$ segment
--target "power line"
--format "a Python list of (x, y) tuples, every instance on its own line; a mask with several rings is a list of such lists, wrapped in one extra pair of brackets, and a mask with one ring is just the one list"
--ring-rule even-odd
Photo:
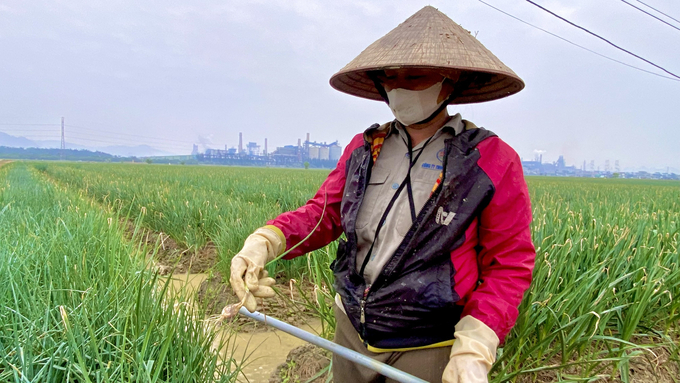
[[(110, 145), (129, 145), (129, 143), (124, 141), (120, 142), (120, 141), (125, 139), (121, 138), (117, 139), (119, 142), (114, 142), (116, 139), (112, 139), (107, 137), (94, 137), (90, 136), (80, 133), (67, 132), (66, 137), (70, 143), (74, 140), (81, 142), (83, 141), (88, 142), (93, 142), (105, 144)], [(151, 144), (156, 146), (160, 146), (167, 149), (169, 148), (181, 150), (187, 150), (188, 144), (184, 145), (176, 144)]]
[[(151, 144), (156, 145), (164, 145), (168, 146), (179, 147), (178, 144), (187, 145), (191, 145), (191, 143), (168, 139), (147, 137), (136, 135), (130, 135), (122, 133), (110, 133), (82, 127), (76, 127), (71, 125), (65, 124), (64, 127), (76, 128), (76, 134), (79, 130), (84, 133), (91, 132), (96, 133), (98, 137), (110, 140), (108, 141), (125, 141), (130, 139), (129, 137), (136, 139), (141, 137), (152, 141)], [(20, 128), (4, 128), (0, 129), (0, 132), (5, 133), (21, 134), (24, 138), (27, 134), (33, 136), (37, 133), (52, 133), (57, 136), (61, 134), (60, 129), (60, 124), (0, 124), (0, 125), (19, 126), (28, 126), (29, 128), (24, 127)], [(44, 129), (40, 126), (47, 126), (47, 125), (55, 127), (57, 129)], [(73, 136), (74, 131), (68, 131), (65, 135), (69, 137)], [(37, 139), (43, 139), (46, 137), (42, 136)], [(39, 127), (36, 128), (30, 128), (35, 125)], [(128, 138), (120, 136), (129, 136)], [(49, 138), (53, 138), (51, 134)]]
[[(146, 138), (152, 141), (148, 144), (168, 149), (177, 150), (187, 150), (191, 143), (169, 139), (155, 138), (136, 135), (130, 135), (119, 133), (109, 133), (83, 127), (77, 127), (65, 124), (64, 127), (77, 128), (74, 130), (67, 130), (65, 133), (65, 138), (79, 142), (87, 142), (111, 145), (128, 145), (131, 138), (121, 137), (124, 136), (130, 136), (138, 140), (139, 137)], [(4, 128), (0, 129), (0, 133), (6, 133), (19, 134), (24, 138), (30, 140), (51, 140), (56, 141), (61, 138), (60, 124), (18, 124), (0, 123), (0, 126), (24, 126), (21, 128)], [(44, 129), (43, 126), (52, 126), (56, 129)], [(96, 133), (95, 137), (90, 132)]]
[(673, 25), (662, 19), (638, 7), (632, 4), (625, 0), (621, 0), (621, 1), (630, 6), (654, 18), (671, 27), (679, 31), (680, 31), (680, 30), (677, 26)]
[(0, 125), (5, 126), (60, 126), (60, 124), (37, 124), (15, 123), (0, 123)]
[(79, 126), (69, 125), (67, 123), (66, 127), (80, 129), (98, 133), (102, 134), (107, 134), (117, 136), (125, 136), (138, 138), (142, 138), (150, 140), (154, 140), (187, 144), (187, 141), (175, 140), (166, 138), (158, 137), (152, 137), (133, 134), (114, 132), (107, 131), (103, 131), (96, 129)]
[(653, 72), (631, 65), (599, 53), (595, 51), (580, 45), (560, 36), (544, 29), (525, 21), (494, 6), (489, 4), (482, 0), (477, 0), (480, 2), (510, 17), (523, 23), (546, 33), (550, 35), (566, 42), (577, 47), (599, 56), (609, 60), (620, 64), (628, 67), (634, 69), (650, 74), (663, 78), (675, 81), (680, 81), (675, 78), (666, 76)]
[[(98, 139), (71, 133), (67, 133), (66, 136), (69, 142), (73, 142), (74, 140), (80, 142), (93, 142), (105, 144), (110, 146), (115, 145), (124, 145), (121, 143), (112, 142), (110, 139)], [(168, 148), (186, 150), (188, 150), (186, 146), (167, 144), (153, 144), (156, 145), (161, 146), (167, 149)]]
[(642, 4), (665, 16), (677, 22), (680, 22), (680, 20), (677, 19), (655, 8), (639, 0), (635, 0)]
[(56, 132), (56, 130), (50, 129), (51, 130), (45, 129), (34, 129), (28, 130), (23, 128), (21, 129), (7, 129), (3, 128), (1, 132), (15, 132), (24, 133), (43, 132)]
[(669, 74), (678, 79), (680, 79), (680, 77), (672, 72), (650, 61), (627, 50), (596, 34), (585, 28), (580, 26), (553, 12), (537, 4), (531, 0), (525, 0), (533, 5), (554, 16), (568, 23), (569, 24), (582, 30), (604, 41), (618, 49), (631, 55)]

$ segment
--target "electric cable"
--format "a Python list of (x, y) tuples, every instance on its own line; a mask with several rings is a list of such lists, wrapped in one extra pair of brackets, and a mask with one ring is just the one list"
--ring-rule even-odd
[(664, 20), (640, 8), (632, 4), (625, 0), (621, 0), (621, 1), (630, 6), (648, 15), (677, 30), (680, 31), (680, 28), (672, 24), (671, 24)]
[(680, 81), (680, 79), (675, 78), (667, 76), (637, 67), (618, 60), (602, 54), (578, 44), (571, 41), (558, 35), (521, 19), (490, 4), (482, 0), (477, 0), (480, 2), (514, 19), (550, 35), (566, 42), (577, 47), (604, 58), (617, 63), (628, 67), (634, 69), (650, 74), (666, 79), (676, 81)]
[[(114, 141), (122, 142), (119, 144), (128, 144), (124, 136), (128, 136), (127, 140), (131, 138), (137, 139), (140, 137), (149, 140), (151, 145), (163, 146), (167, 148), (184, 149), (191, 144), (186, 142), (168, 139), (148, 137), (130, 134), (102, 132), (94, 129), (64, 125), (69, 128), (75, 128), (75, 130), (68, 130), (65, 136), (70, 137), (94, 141), (91, 136), (83, 136), (88, 134), (87, 132), (95, 132), (100, 139), (95, 142), (108, 143), (112, 145), (118, 144)], [(21, 134), (22, 137), (33, 140), (39, 140), (59, 138), (60, 133), (59, 129), (42, 129), (41, 126), (50, 126), (61, 127), (57, 124), (0, 124), (3, 126), (25, 126), (21, 128), (0, 128), (0, 132), (8, 134)], [(51, 135), (45, 135), (42, 133), (54, 133)], [(30, 128), (30, 126), (37, 126), (38, 128)]]
[(17, 123), (0, 123), (0, 125), (5, 126), (60, 126), (60, 124), (35, 124)]
[(81, 129), (94, 132), (108, 134), (116, 136), (125, 136), (138, 138), (142, 138), (152, 140), (171, 142), (186, 144), (186, 142), (184, 141), (158, 137), (152, 137), (133, 134), (106, 131), (102, 131), (97, 129), (90, 128), (79, 126), (69, 125), (65, 124), (65, 127), (75, 128), (77, 129)]
[(538, 4), (531, 0), (526, 0), (526, 1), (544, 11), (566, 22), (571, 25), (588, 33), (606, 42), (614, 47), (635, 57), (665, 72), (678, 79), (680, 79), (680, 77), (674, 73), (644, 58), (621, 47), (615, 44), (603, 37), (587, 29), (576, 24)]
[(677, 22), (680, 22), (680, 20), (677, 19), (655, 8), (639, 0), (635, 0), (642, 4), (665, 16)]
[[(111, 139), (107, 139), (103, 140), (89, 137), (78, 134), (71, 133), (66, 135), (66, 139), (71, 143), (71, 140), (80, 141), (101, 143), (109, 145), (123, 145), (124, 143), (117, 142), (112, 142)], [(177, 145), (169, 144), (153, 144), (162, 147), (162, 148), (169, 149), (169, 148), (177, 150), (188, 150), (186, 146)], [(122, 137), (121, 140), (125, 140)]]
[(28, 130), (24, 128), (18, 129), (9, 129), (4, 128), (0, 129), (1, 132), (13, 132), (24, 133), (45, 132), (58, 132), (57, 130), (39, 129), (28, 129)]

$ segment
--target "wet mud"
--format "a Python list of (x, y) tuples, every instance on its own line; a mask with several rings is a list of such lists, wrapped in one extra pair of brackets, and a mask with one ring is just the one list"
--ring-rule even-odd
[(310, 344), (307, 344), (296, 348), (290, 351), (285, 362), (279, 365), (269, 378), (269, 383), (303, 382), (318, 383), (324, 383), (329, 379), (330, 369), (330, 364), (332, 356), (331, 352)]
[[(299, 368), (281, 373), (283, 366), (321, 365), (323, 360), (315, 364), (310, 364), (319, 354), (313, 352), (305, 357), (307, 352), (295, 351), (308, 344), (304, 341), (259, 322), (242, 316), (237, 316), (230, 322), (221, 324), (222, 331), (233, 332), (227, 346), (221, 351), (239, 361), (243, 361), (242, 374), (239, 378), (239, 382), (260, 383), (270, 382), (273, 377), (282, 376), (306, 376), (308, 368), (300, 372)], [(216, 314), (221, 310), (223, 302), (230, 302), (238, 300), (217, 274), (211, 276), (204, 274), (171, 274), (170, 291), (181, 293), (192, 298), (196, 304), (204, 304), (211, 299)], [(321, 328), (320, 320), (308, 314), (296, 315), (294, 310), (290, 308), (291, 304), (280, 296), (265, 301), (275, 301), (257, 310), (278, 319), (283, 320), (311, 333), (318, 334)], [(290, 293), (290, 286), (279, 290)], [(289, 357), (292, 349), (294, 357)], [(286, 382), (296, 382), (290, 379)]]

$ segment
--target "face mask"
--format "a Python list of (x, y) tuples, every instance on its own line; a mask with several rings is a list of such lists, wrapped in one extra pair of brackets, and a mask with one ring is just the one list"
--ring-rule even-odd
[(412, 90), (397, 88), (386, 92), (389, 102), (389, 106), (397, 120), (406, 126), (420, 122), (430, 117), (447, 100), (445, 99), (438, 103), (437, 101), (443, 85), (443, 81), (423, 90)]

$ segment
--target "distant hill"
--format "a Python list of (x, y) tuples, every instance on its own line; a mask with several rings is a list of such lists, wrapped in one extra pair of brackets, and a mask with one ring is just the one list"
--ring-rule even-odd
[(37, 147), (36, 142), (31, 140), (24, 137), (17, 137), (1, 132), (0, 133), (0, 146), (13, 147)]
[[(113, 145), (102, 147), (94, 147), (71, 144), (67, 142), (66, 148), (77, 150), (85, 150), (93, 152), (101, 152), (115, 156), (132, 157), (170, 156), (177, 154), (171, 153), (146, 145), (127, 146), (121, 145)], [(59, 141), (47, 141), (33, 140), (19, 136), (13, 136), (0, 131), (0, 146), (15, 148), (32, 148), (57, 149), (61, 146)]]
[(134, 157), (124, 157), (114, 156), (107, 153), (84, 150), (67, 149), (65, 150), (57, 149), (35, 148), (16, 148), (0, 146), (0, 158), (5, 159), (45, 160), (89, 161), (107, 162), (142, 161)]

